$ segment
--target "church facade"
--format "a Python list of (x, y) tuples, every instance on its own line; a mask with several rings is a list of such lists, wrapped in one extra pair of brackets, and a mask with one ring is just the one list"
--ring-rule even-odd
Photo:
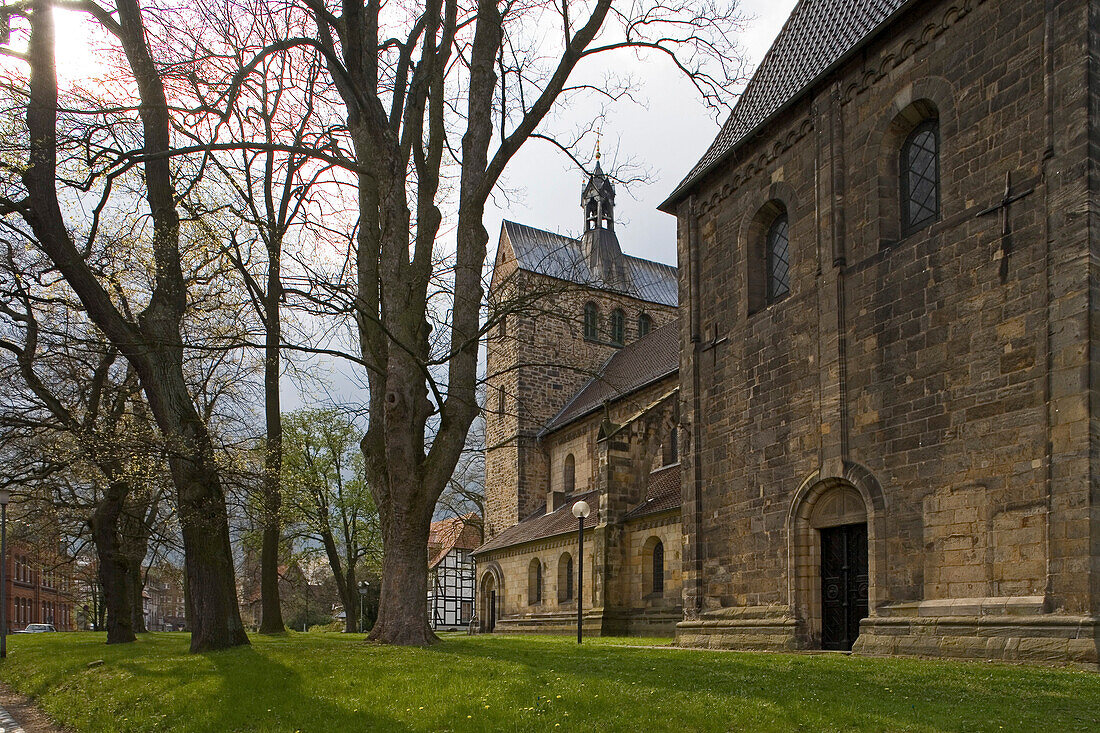
[(661, 208), (677, 216), (680, 295), (683, 577), (684, 620), (676, 628), (680, 644), (757, 649), (851, 648), (856, 652), (1097, 663), (1100, 576), (1100, 410), (1098, 406), (1097, 165), (1100, 36), (1095, 3), (1082, 0), (801, 0), (711, 148)]
[[(583, 236), (575, 239), (511, 222), (503, 223), (490, 289), (492, 327), (488, 346), (486, 416), (485, 543), (476, 550), (479, 627), (484, 631), (567, 631), (576, 628), (578, 603), (583, 606), (586, 631), (604, 634), (671, 634), (682, 616), (680, 500), (681, 484), (677, 438), (679, 345), (676, 268), (623, 254), (615, 231), (614, 188), (598, 164), (582, 191)], [(582, 574), (577, 521), (570, 509), (582, 499), (593, 509), (585, 524)]]

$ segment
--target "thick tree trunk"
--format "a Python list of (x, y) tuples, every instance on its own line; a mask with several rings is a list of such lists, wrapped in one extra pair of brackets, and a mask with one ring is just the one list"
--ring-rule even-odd
[(94, 513), (90, 523), (97, 554), (98, 577), (103, 593), (101, 609), (106, 611), (107, 644), (132, 643), (136, 639), (133, 624), (133, 589), (128, 560), (120, 545), (118, 531), (118, 523), (121, 507), (118, 487), (108, 488), (107, 496), (101, 500)]
[(393, 507), (379, 508), (382, 521), (384, 551), (378, 617), (368, 638), (372, 641), (401, 645), (429, 646), (439, 640), (429, 626), (427, 602), (427, 548), (431, 508), (407, 506), (400, 507), (411, 511), (400, 521), (394, 521)]
[(145, 619), (143, 585), (142, 577), (143, 575), (140, 562), (134, 564), (131, 559), (128, 566), (128, 571), (130, 575), (129, 585), (131, 590), (132, 598), (131, 606), (133, 619), (132, 624), (135, 634), (148, 633)]

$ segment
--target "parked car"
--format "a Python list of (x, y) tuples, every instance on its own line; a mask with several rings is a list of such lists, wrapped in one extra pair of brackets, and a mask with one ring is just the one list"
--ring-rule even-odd
[(13, 632), (16, 633), (41, 633), (56, 632), (55, 627), (51, 624), (38, 623), (28, 624), (25, 630)]

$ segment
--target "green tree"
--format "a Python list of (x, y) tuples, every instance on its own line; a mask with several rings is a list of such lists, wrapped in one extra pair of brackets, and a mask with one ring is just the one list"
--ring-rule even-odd
[(377, 566), (381, 559), (381, 539), (376, 508), (365, 478), (364, 461), (359, 446), (361, 432), (345, 414), (335, 409), (301, 409), (288, 414), (283, 421), (283, 485), (288, 506), (295, 514), (290, 521), (304, 539), (318, 543), (323, 550), (333, 574), (339, 596), (345, 610), (345, 631), (355, 632), (361, 603), (357, 575), (361, 564)]

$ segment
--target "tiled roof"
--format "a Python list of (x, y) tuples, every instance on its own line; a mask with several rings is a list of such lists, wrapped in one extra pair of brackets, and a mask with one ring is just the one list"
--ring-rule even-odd
[(505, 547), (576, 531), (578, 527), (578, 519), (572, 515), (572, 507), (577, 501), (586, 500), (593, 510), (583, 523), (586, 530), (595, 527), (598, 521), (599, 491), (590, 491), (584, 493), (568, 497), (562, 506), (549, 514), (545, 513), (545, 508), (540, 512), (503, 531), (475, 550), (475, 555)]
[(835, 65), (869, 39), (895, 15), (915, 0), (800, 0), (752, 77), (719, 134), (704, 155), (661, 207), (666, 208), (687, 189), (774, 115), (798, 98)]
[(680, 354), (679, 349), (679, 321), (674, 320), (619, 350), (604, 364), (599, 373), (588, 382), (547, 424), (539, 434), (545, 434), (553, 431), (600, 408), (605, 401), (615, 400), (678, 371)]
[(431, 523), (428, 543), (431, 554), (429, 561), (429, 569), (434, 567), (450, 552), (455, 549), (474, 550), (481, 542), (480, 518), (473, 513), (462, 517), (454, 517)]
[[(590, 270), (579, 240), (510, 221), (504, 221), (503, 226), (521, 269), (581, 285), (604, 287), (598, 276)], [(645, 301), (675, 307), (678, 303), (677, 267), (672, 266), (623, 254), (622, 258), (628, 286), (612, 288)]]
[(648, 481), (646, 496), (642, 503), (628, 511), (624, 517), (624, 521), (638, 518), (670, 510), (680, 507), (682, 502), (681, 483), (681, 468), (679, 463), (663, 467), (651, 473)]

